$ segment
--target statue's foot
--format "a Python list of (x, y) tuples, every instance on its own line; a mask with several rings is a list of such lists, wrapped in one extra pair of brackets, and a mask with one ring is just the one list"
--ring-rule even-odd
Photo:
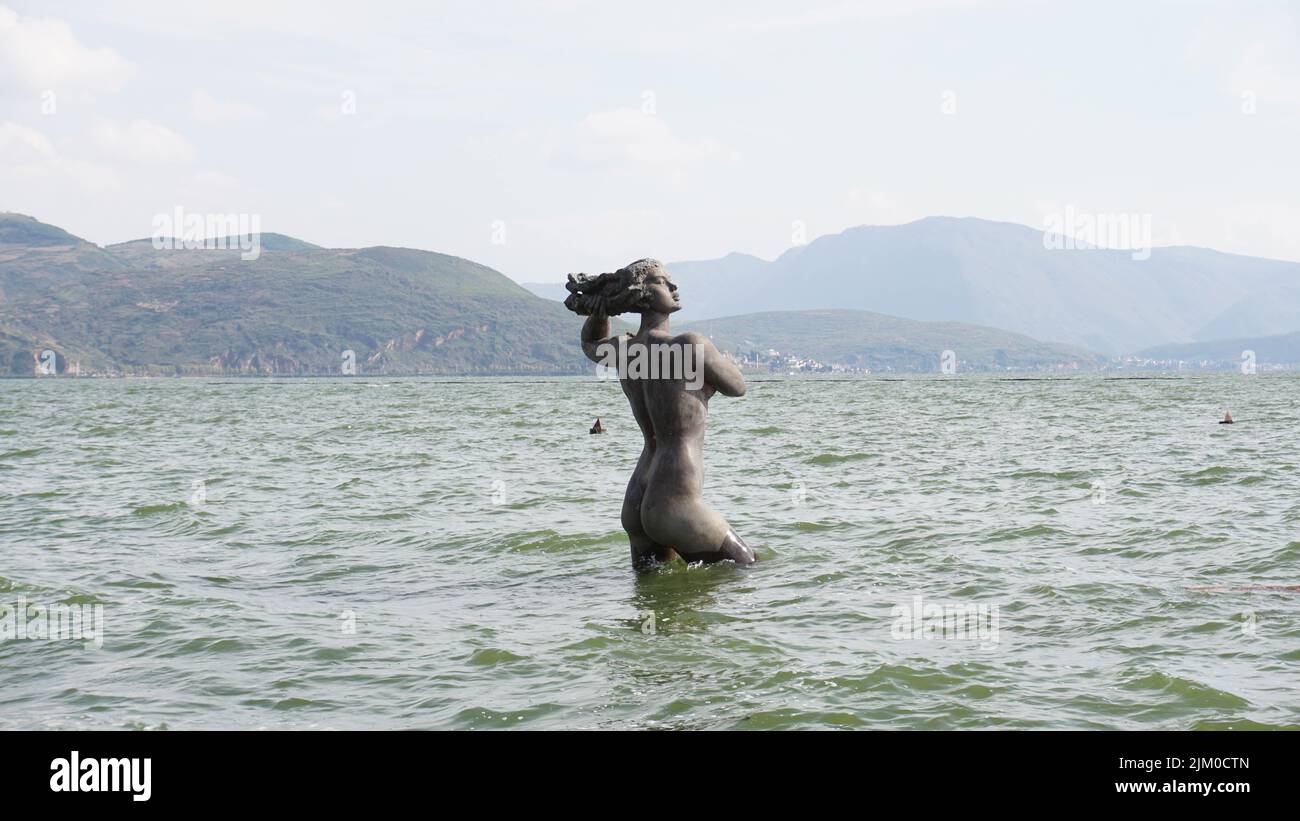
[(718, 551), (722, 559), (729, 559), (740, 565), (749, 565), (758, 560), (754, 552), (734, 530), (729, 529)]

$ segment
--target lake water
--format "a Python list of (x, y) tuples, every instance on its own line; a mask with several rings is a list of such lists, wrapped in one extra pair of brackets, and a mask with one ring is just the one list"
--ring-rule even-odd
[[(66, 603), (89, 615), (102, 604), (102, 641), (16, 636), (0, 642), (0, 728), (1300, 728), (1300, 593), (1252, 586), (1300, 584), (1300, 376), (1261, 374), (1128, 379), (1091, 375), (1063, 378), (754, 379), (744, 399), (714, 398), (706, 444), (706, 497), (761, 555), (754, 568), (669, 566), (635, 575), (618, 518), (622, 493), (641, 441), (618, 385), (593, 379), (0, 380), (0, 600), (11, 622)], [(610, 433), (587, 435), (597, 415)], [(1229, 408), (1240, 424), (1215, 424)]]

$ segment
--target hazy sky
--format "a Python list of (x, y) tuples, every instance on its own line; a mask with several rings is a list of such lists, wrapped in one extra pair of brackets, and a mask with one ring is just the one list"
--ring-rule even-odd
[(635, 258), (704, 259), (739, 250), (771, 259), (791, 246), (795, 220), (813, 237), (864, 223), (894, 224), (933, 214), (986, 217), (1043, 227), (1045, 216), (1070, 206), (1085, 213), (1150, 213), (1157, 244), (1183, 243), (1300, 261), (1300, 14), (1295, 3), (775, 2), (340, 3), (0, 0), (0, 209), (28, 213), (101, 244), (148, 236), (156, 213), (259, 213), (262, 227), (328, 246), (402, 245), (446, 252), (488, 264), (519, 280), (559, 280), (567, 271), (612, 269)]

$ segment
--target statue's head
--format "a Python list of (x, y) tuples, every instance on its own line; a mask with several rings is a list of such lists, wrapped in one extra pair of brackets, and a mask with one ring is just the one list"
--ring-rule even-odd
[(595, 276), (583, 274), (570, 274), (566, 286), (571, 295), (565, 300), (566, 307), (582, 316), (602, 312), (610, 316), (625, 313), (669, 313), (679, 310), (681, 306), (677, 293), (677, 287), (659, 261), (652, 259), (641, 259), (612, 273), (605, 273)]

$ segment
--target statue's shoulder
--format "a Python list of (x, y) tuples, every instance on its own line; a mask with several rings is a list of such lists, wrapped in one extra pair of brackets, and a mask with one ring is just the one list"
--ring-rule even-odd
[(689, 331), (680, 334), (673, 338), (674, 343), (693, 345), (706, 346), (708, 349), (713, 347), (711, 340), (704, 334), (694, 331)]
[(697, 331), (686, 331), (686, 333), (673, 336), (672, 340), (677, 344), (682, 344), (682, 346), (693, 346), (697, 347), (703, 351), (712, 351), (714, 344), (711, 339)]

